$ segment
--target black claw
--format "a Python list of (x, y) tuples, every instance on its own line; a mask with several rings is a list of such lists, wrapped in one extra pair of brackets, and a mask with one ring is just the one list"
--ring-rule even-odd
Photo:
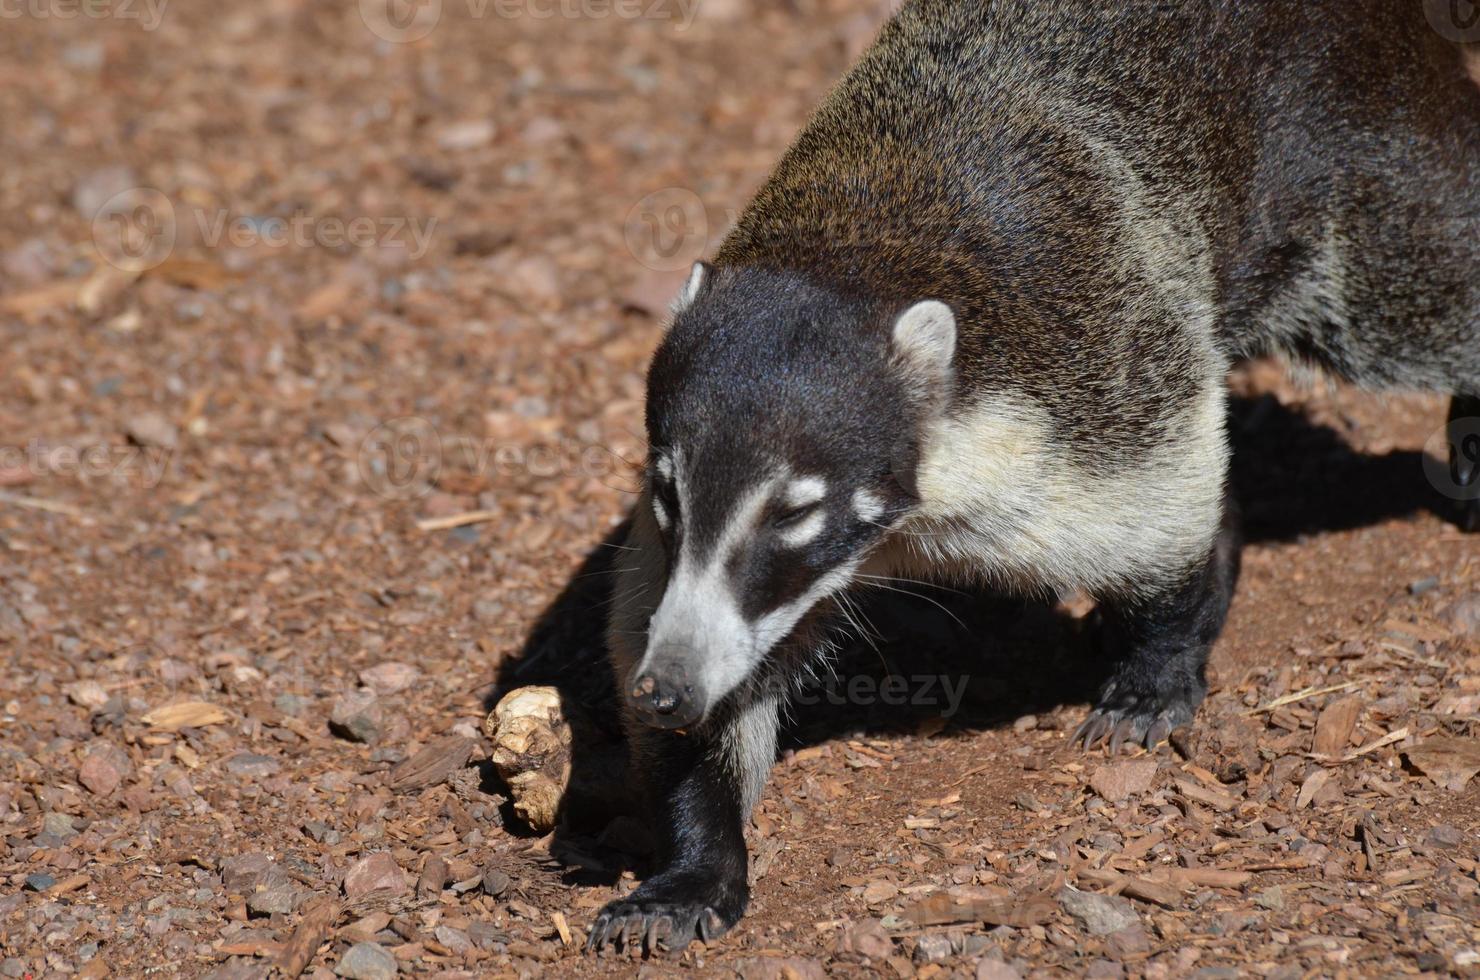
[(644, 942), (646, 947), (650, 952), (655, 951), (659, 948), (659, 926), (669, 922), (665, 917), (660, 916), (656, 916), (651, 918), (644, 937)]
[(698, 922), (698, 929), (703, 942), (708, 943), (724, 933), (723, 921), (713, 909), (706, 908), (700, 916)]
[(1112, 717), (1106, 713), (1096, 710), (1085, 723), (1083, 746), (1086, 750), (1097, 748), (1110, 732), (1114, 722)]
[(605, 945), (609, 928), (609, 918), (603, 914), (593, 924), (586, 946), (587, 952), (597, 952)]
[(657, 903), (629, 902), (615, 903), (596, 918), (586, 945), (588, 951), (599, 953), (609, 946), (619, 949), (637, 948), (648, 956), (657, 955), (660, 951), (681, 952), (697, 937), (707, 943), (723, 935), (728, 929), (723, 917), (712, 907)]
[(1109, 753), (1112, 757), (1119, 755), (1122, 746), (1128, 739), (1133, 743), (1138, 739), (1138, 722), (1133, 718), (1126, 718), (1116, 725), (1111, 735)]

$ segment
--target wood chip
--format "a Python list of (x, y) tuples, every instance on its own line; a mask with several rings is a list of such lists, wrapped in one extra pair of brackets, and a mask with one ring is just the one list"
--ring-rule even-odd
[(1406, 726), (1392, 732), (1359, 749), (1349, 753), (1340, 760), (1344, 762), (1350, 762), (1384, 747), (1403, 740), (1409, 736), (1409, 730)]
[(77, 518), (85, 518), (87, 513), (80, 508), (65, 503), (0, 491), (0, 502), (18, 507)]
[(1303, 810), (1309, 805), (1315, 796), (1329, 781), (1331, 777), (1330, 771), (1325, 769), (1317, 769), (1306, 778), (1302, 784), (1298, 794), (1295, 806), (1295, 810)]
[(286, 978), (295, 978), (302, 974), (328, 936), (343, 907), (340, 901), (334, 898), (320, 898), (309, 906), (293, 935), (276, 958), (276, 964)]
[(1241, 888), (1252, 879), (1252, 872), (1207, 868), (1176, 868), (1169, 871), (1169, 876), (1173, 881), (1185, 883), (1189, 886), (1234, 889)]
[(551, 913), (551, 919), (556, 928), (563, 945), (568, 947), (573, 944), (573, 938), (565, 915), (559, 911), (555, 911)]
[(1359, 686), (1359, 682), (1353, 681), (1342, 684), (1323, 688), (1307, 688), (1279, 698), (1263, 706), (1246, 711), (1244, 715), (1255, 715), (1276, 710), (1287, 705), (1325, 694), (1334, 693), (1346, 690)]
[(453, 734), (437, 739), (412, 756), (397, 764), (388, 772), (387, 785), (397, 791), (417, 790), (440, 783), (467, 764), (475, 746), (474, 740), (465, 736)]
[(1341, 699), (1327, 706), (1318, 717), (1311, 751), (1317, 756), (1335, 757), (1345, 754), (1362, 707), (1362, 699), (1354, 696)]
[(75, 874), (59, 881), (46, 890), (46, 894), (53, 897), (70, 893), (85, 887), (91, 883), (91, 878), (85, 874)]
[(1189, 799), (1205, 804), (1223, 812), (1231, 811), (1238, 803), (1236, 799), (1226, 794), (1215, 791), (1193, 782), (1179, 778), (1174, 780), (1177, 789), (1181, 794)]
[(141, 719), (145, 724), (163, 731), (176, 732), (188, 727), (202, 727), (223, 723), (229, 720), (229, 715), (218, 706), (204, 702), (184, 702), (177, 704), (157, 708), (145, 714)]
[(1022, 928), (1043, 924), (1054, 915), (1058, 906), (1051, 893), (1040, 893), (1027, 896), (996, 897), (945, 892), (938, 892), (905, 909), (901, 914), (903, 918), (917, 926), (926, 926), (971, 923)]
[(1159, 881), (1149, 877), (1126, 875), (1103, 869), (1084, 869), (1078, 873), (1081, 878), (1104, 887), (1108, 892), (1163, 906), (1169, 909), (1179, 907), (1182, 891), (1169, 881)]
[(416, 522), (417, 529), (424, 532), (430, 532), (453, 529), (474, 524), (496, 521), (503, 517), (502, 512), (487, 510), (477, 510), (450, 515), (442, 517), (421, 519)]
[(1480, 769), (1480, 739), (1464, 737), (1434, 737), (1405, 749), (1403, 753), (1412, 767), (1431, 779), (1437, 785), (1454, 792), (1461, 792)]

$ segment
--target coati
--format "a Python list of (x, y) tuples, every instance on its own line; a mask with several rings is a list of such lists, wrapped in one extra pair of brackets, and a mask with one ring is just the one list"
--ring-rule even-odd
[[(1273, 352), (1373, 387), (1450, 392), (1456, 422), (1480, 415), (1480, 95), (1461, 46), (1434, 29), (1420, 0), (1117, 0), (1089, 5), (1033, 0), (909, 0), (797, 137), (708, 264), (695, 266), (650, 369), (646, 418), (651, 453), (616, 582), (607, 640), (636, 760), (660, 839), (657, 872), (597, 916), (589, 942), (680, 946), (723, 933), (741, 917), (749, 897), (743, 825), (775, 758), (778, 707), (809, 659), (808, 628), (841, 592), (876, 575), (971, 581), (1043, 594), (1085, 590), (1096, 599), (1116, 664), (1078, 737), (1086, 745), (1157, 742), (1191, 719), (1205, 693), (1204, 664), (1228, 609), (1240, 555), (1234, 509), (1227, 500), (1226, 373), (1236, 359)], [(1456, 484), (1475, 485), (1475, 453), (1453, 459)]]

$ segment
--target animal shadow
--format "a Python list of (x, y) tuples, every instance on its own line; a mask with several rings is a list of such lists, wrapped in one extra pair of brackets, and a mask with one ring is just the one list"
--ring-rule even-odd
[[(1062, 604), (903, 582), (859, 593), (850, 609), (850, 626), (836, 633), (830, 672), (805, 688), (788, 711), (781, 745), (793, 748), (880, 733), (940, 732), (945, 736), (1008, 724), (1025, 714), (1042, 714), (1090, 700), (1110, 670), (1094, 643), (1093, 616), (1075, 615)], [(649, 822), (634, 798), (603, 633), (625, 522), (597, 545), (536, 621), (519, 653), (503, 660), (488, 704), (521, 685), (546, 685), (557, 689), (569, 715), (580, 717), (571, 748), (571, 787), (563, 801), (551, 850), (575, 880), (610, 883), (626, 866), (642, 870)], [(1376, 457), (1357, 454), (1333, 431), (1267, 397), (1233, 401), (1230, 426), (1235, 449), (1232, 484), (1243, 511), (1247, 541), (1288, 541), (1324, 531), (1344, 530), (1421, 512), (1448, 513), (1448, 502), (1423, 479), (1422, 453), (1399, 451)]]

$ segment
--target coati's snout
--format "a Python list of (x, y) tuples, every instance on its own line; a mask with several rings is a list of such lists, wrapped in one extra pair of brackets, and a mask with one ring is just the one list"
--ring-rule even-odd
[(700, 672), (690, 669), (695, 660), (682, 648), (665, 646), (654, 649), (628, 680), (626, 695), (634, 716), (644, 724), (657, 729), (678, 729), (690, 726), (702, 719), (708, 709), (708, 697)]
[(733, 690), (764, 681), (772, 654), (821, 603), (848, 587), (874, 545), (919, 505), (914, 471), (924, 433), (945, 402), (955, 342), (955, 318), (947, 305), (929, 300), (886, 310), (858, 304), (828, 290), (755, 269), (711, 270), (700, 264), (683, 292), (673, 328), (655, 357), (648, 389), (649, 466), (638, 516), (660, 540), (666, 567), (662, 592), (647, 623), (645, 653), (623, 682), (631, 715), (646, 725), (670, 730), (700, 724)]

